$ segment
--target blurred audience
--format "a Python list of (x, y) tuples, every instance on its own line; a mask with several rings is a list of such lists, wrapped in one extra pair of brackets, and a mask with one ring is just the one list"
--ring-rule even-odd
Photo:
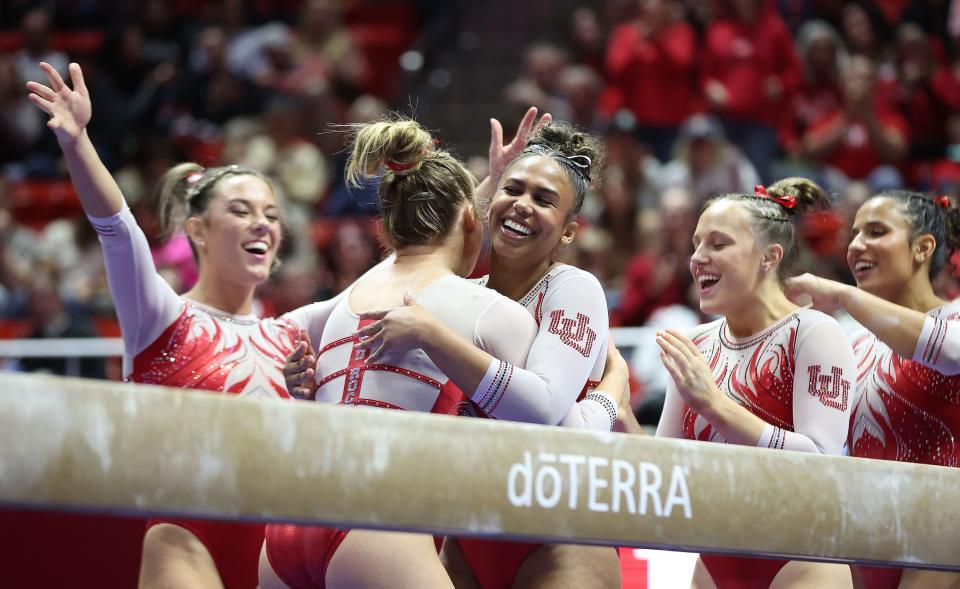
[[(146, 233), (161, 274), (180, 292), (196, 280), (196, 266), (184, 235), (158, 236), (151, 190), (160, 174), (177, 161), (190, 160), (209, 166), (240, 162), (268, 173), (289, 210), (283, 267), (257, 294), (262, 313), (278, 313), (339, 292), (378, 259), (375, 178), (354, 189), (343, 182), (344, 136), (335, 125), (368, 122), (396, 111), (414, 113), (444, 92), (430, 85), (437, 72), (453, 73), (450, 91), (455, 92), (458, 54), (494, 70), (503, 66), (504, 52), (475, 46), (484, 22), (457, 22), (470, 9), (439, 2), (292, 0), (274, 3), (221, 0), (193, 5), (154, 0), (116, 5), (94, 0), (78, 4), (21, 2), (0, 16), (0, 138), (0, 314), (11, 322), (50, 312), (50, 325), (37, 327), (36, 336), (82, 332), (109, 336), (111, 307), (96, 239), (75, 206), (53, 136), (45, 127), (45, 117), (27, 101), (23, 81), (42, 78), (36, 64), (46, 60), (65, 76), (68, 60), (80, 61), (96, 102), (90, 132)], [(900, 186), (960, 197), (960, 2), (773, 0), (606, 0), (576, 5), (537, 29), (555, 28), (554, 35), (532, 35), (510, 49), (521, 70), (513, 82), (492, 84), (487, 100), (503, 100), (506, 110), (524, 111), (531, 104), (605, 138), (607, 169), (584, 203), (578, 241), (563, 255), (595, 274), (607, 290), (613, 324), (679, 326), (700, 321), (687, 267), (694, 218), (705, 200), (722, 193), (752, 193), (754, 186), (794, 173), (816, 179), (833, 194), (841, 216), (819, 218), (802, 226), (806, 268), (849, 281), (843, 257), (849, 216), (869, 193)], [(404, 71), (405, 91), (395, 90), (404, 51), (421, 58), (420, 71)], [(942, 292), (960, 294), (960, 282), (952, 266), (937, 283)], [(485, 152), (463, 154), (479, 178), (486, 173)], [(440, 121), (440, 133), (461, 121)], [(653, 392), (663, 384), (645, 383)]]

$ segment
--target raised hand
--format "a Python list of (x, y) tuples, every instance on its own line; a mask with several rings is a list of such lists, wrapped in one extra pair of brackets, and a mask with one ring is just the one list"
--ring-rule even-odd
[(307, 331), (302, 329), (299, 334), (299, 339), (296, 347), (291, 355), (287, 357), (283, 372), (287, 389), (291, 396), (298, 399), (307, 400), (315, 399), (316, 391), (315, 368), (317, 359)]
[(409, 293), (404, 293), (404, 305), (387, 311), (359, 313), (360, 318), (376, 321), (360, 329), (354, 335), (360, 339), (357, 346), (370, 353), (365, 360), (366, 363), (373, 364), (381, 360), (386, 352), (392, 350), (403, 352), (423, 346), (424, 339), (435, 319), (423, 306), (419, 305)]
[(807, 273), (785, 280), (784, 291), (788, 298), (796, 304), (803, 306), (811, 305), (816, 309), (826, 313), (832, 313), (842, 306), (840, 298), (843, 290), (850, 287), (841, 283), (816, 276), (812, 274)]
[(512, 141), (508, 144), (503, 144), (503, 128), (500, 122), (494, 118), (490, 118), (491, 130), (491, 138), (488, 155), (489, 161), (489, 172), (492, 183), (497, 184), (506, 167), (526, 146), (530, 136), (534, 131), (552, 120), (552, 115), (545, 112), (537, 123), (538, 108), (530, 107), (526, 112), (519, 125)]
[(47, 125), (54, 132), (61, 143), (76, 141), (91, 119), (92, 111), (89, 95), (80, 66), (74, 62), (69, 65), (69, 71), (73, 88), (68, 87), (56, 70), (46, 62), (40, 62), (40, 67), (46, 74), (50, 83), (49, 87), (36, 82), (27, 82), (26, 87), (30, 91), (29, 98), (35, 105), (50, 116)]
[(676, 385), (678, 393), (694, 411), (702, 414), (716, 402), (722, 394), (715, 384), (711, 370), (693, 342), (683, 334), (674, 330), (667, 330), (657, 332), (656, 341), (661, 350), (660, 358)]

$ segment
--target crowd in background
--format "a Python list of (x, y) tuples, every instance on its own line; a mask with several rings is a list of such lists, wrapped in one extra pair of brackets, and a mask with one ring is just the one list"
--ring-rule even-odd
[[(597, 275), (607, 290), (613, 325), (690, 325), (701, 321), (689, 271), (690, 239), (701, 204), (715, 194), (747, 191), (786, 175), (802, 175), (818, 181), (833, 195), (838, 213), (805, 219), (806, 269), (849, 282), (845, 259), (848, 217), (867, 195), (893, 186), (960, 196), (960, 0), (829, 1), (825, 0), (594, 0), (568, 13), (562, 36), (517, 45), (517, 77), (502, 90), (502, 101), (524, 109), (530, 104), (605, 138), (608, 168), (583, 210), (583, 227), (566, 258)], [(263, 314), (279, 313), (340, 292), (379, 257), (373, 185), (348, 191), (343, 182), (343, 136), (330, 125), (373, 120), (408, 104), (417, 87), (401, 89), (401, 54), (431, 36), (431, 19), (445, 2), (356, 0), (72, 2), (10, 1), (0, 11), (0, 315), (0, 337), (64, 337), (117, 334), (97, 239), (74, 201), (53, 134), (45, 127), (45, 115), (28, 102), (24, 82), (44, 79), (36, 64), (46, 60), (65, 76), (69, 61), (81, 62), (94, 101), (91, 137), (153, 244), (156, 263), (179, 292), (190, 286), (197, 274), (184, 236), (159, 241), (152, 188), (165, 169), (184, 159), (207, 165), (236, 162), (267, 172), (284, 198), (289, 228), (283, 266), (257, 296)], [(938, 283), (946, 297), (960, 296), (952, 264)], [(101, 376), (104, 366), (89, 362), (84, 374)], [(59, 370), (49, 363), (32, 368)]]

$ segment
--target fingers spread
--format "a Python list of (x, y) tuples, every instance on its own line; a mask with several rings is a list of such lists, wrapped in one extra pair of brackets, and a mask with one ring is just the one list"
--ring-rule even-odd
[(45, 85), (31, 81), (26, 84), (28, 90), (38, 95), (42, 98), (48, 101), (52, 101), (56, 95), (55, 92)]
[(549, 113), (544, 113), (538, 122), (534, 130), (535, 131), (548, 124), (552, 121), (552, 115)]
[(532, 106), (525, 112), (524, 116), (519, 124), (515, 140), (519, 141), (524, 144), (525, 144), (532, 129), (537, 116), (538, 110), (537, 108)]
[(491, 149), (500, 149), (503, 144), (503, 131), (501, 123), (495, 118), (490, 118), (491, 130)]
[(41, 61), (40, 66), (47, 76), (51, 83), (51, 87), (56, 93), (67, 86), (66, 85), (58, 72), (49, 64)]
[(69, 66), (69, 72), (74, 90), (81, 94), (83, 96), (88, 96), (88, 92), (81, 68), (77, 63), (71, 63)]
[(52, 108), (53, 106), (51, 102), (41, 97), (36, 94), (29, 94), (28, 96), (29, 100), (48, 115), (52, 115)]

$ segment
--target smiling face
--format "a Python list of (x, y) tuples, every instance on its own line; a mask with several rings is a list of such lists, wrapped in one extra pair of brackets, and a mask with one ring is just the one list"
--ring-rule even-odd
[(187, 230), (199, 255), (201, 272), (214, 272), (219, 279), (235, 284), (259, 285), (269, 277), (282, 237), (280, 210), (272, 190), (265, 181), (253, 175), (229, 175), (218, 181), (212, 189), (214, 194), (204, 215), (188, 219)]
[(900, 291), (907, 285), (917, 272), (927, 272), (915, 262), (912, 247), (912, 228), (910, 220), (903, 212), (901, 203), (891, 198), (879, 197), (867, 201), (858, 211), (855, 218), (847, 253), (847, 261), (859, 288), (888, 300), (896, 300)]
[(522, 258), (537, 264), (551, 261), (558, 246), (571, 243), (576, 232), (577, 223), (568, 220), (573, 204), (573, 192), (567, 173), (560, 163), (548, 156), (534, 155), (519, 160), (505, 171), (498, 191), (491, 202), (489, 214), (491, 244), (497, 255), (507, 258)]
[(701, 310), (706, 313), (721, 315), (729, 315), (752, 298), (749, 293), (755, 293), (763, 277), (761, 266), (763, 254), (755, 239), (746, 207), (736, 201), (722, 200), (710, 206), (701, 215), (693, 236), (694, 253), (690, 261), (690, 269), (699, 292)]

